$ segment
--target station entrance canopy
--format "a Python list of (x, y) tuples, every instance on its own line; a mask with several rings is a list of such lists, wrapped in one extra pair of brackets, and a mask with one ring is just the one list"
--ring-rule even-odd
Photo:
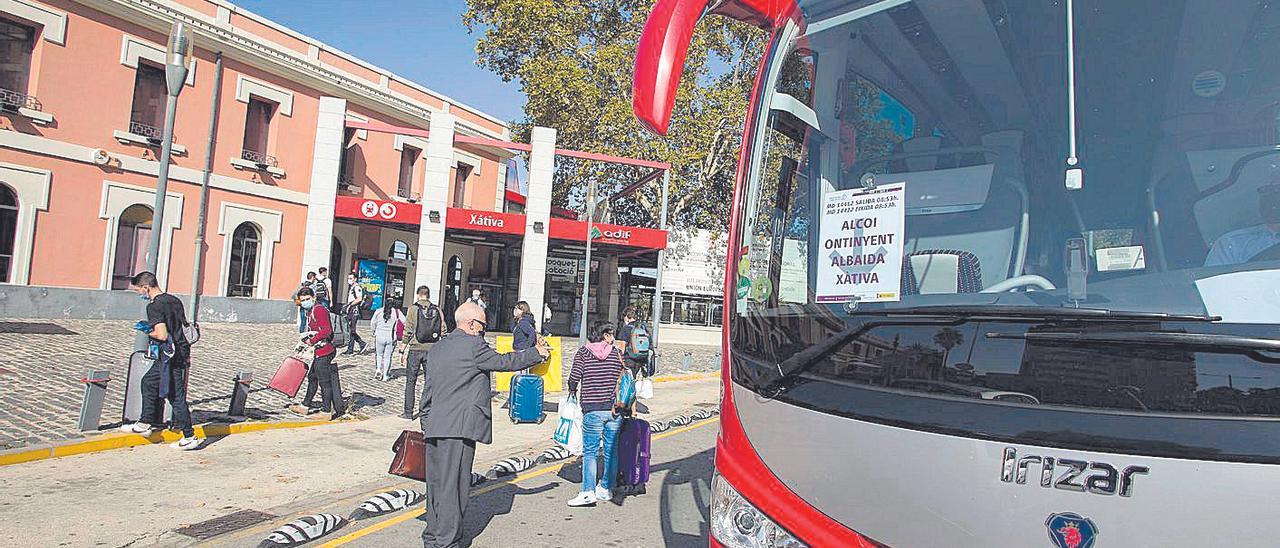
[[(416, 227), (422, 222), (422, 205), (410, 202), (389, 201), (347, 196), (337, 196), (335, 207), (335, 217), (372, 223)], [(525, 234), (526, 218), (524, 214), (487, 211), (449, 207), (444, 218), (445, 229), (494, 234), (521, 235)], [(665, 249), (667, 245), (667, 230), (602, 223), (593, 223), (590, 230), (593, 234), (592, 243), (633, 248), (655, 250)], [(586, 241), (589, 229), (586, 221), (556, 218), (550, 218), (548, 234), (549, 239), (576, 242)]]

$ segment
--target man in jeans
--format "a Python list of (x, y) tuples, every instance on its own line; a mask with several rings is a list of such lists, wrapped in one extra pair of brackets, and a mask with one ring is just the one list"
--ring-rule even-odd
[(403, 418), (409, 420), (416, 418), (415, 407), (417, 376), (424, 371), (428, 353), (431, 347), (444, 334), (444, 323), (440, 309), (430, 301), (430, 287), (423, 285), (416, 289), (416, 301), (408, 312), (400, 352), (408, 351), (406, 366), (406, 381)]
[(149, 341), (149, 355), (156, 360), (141, 380), (142, 409), (139, 422), (123, 426), (122, 430), (133, 433), (146, 434), (153, 428), (149, 422), (161, 417), (163, 401), (167, 400), (172, 408), (172, 428), (181, 429), (184, 437), (172, 446), (182, 450), (198, 449), (203, 441), (195, 436), (187, 401), (187, 378), (189, 370), (190, 346), (183, 329), (187, 325), (183, 304), (178, 298), (160, 290), (154, 273), (144, 271), (131, 278), (131, 287), (148, 303), (146, 307), (147, 319), (135, 325), (136, 329), (147, 334)]
[(360, 345), (359, 354), (364, 352), (367, 344), (357, 333), (358, 324), (363, 306), (364, 295), (363, 288), (358, 284), (354, 274), (347, 274), (347, 301), (343, 309), (343, 313), (348, 329), (347, 349), (343, 355), (349, 355), (355, 353), (354, 349), (356, 344)]

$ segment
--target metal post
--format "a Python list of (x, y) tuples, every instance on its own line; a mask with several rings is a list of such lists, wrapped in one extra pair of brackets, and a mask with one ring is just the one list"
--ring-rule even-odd
[(222, 86), (223, 70), (222, 52), (216, 52), (215, 80), (210, 111), (209, 131), (206, 152), (205, 168), (203, 173), (195, 241), (195, 255), (193, 269), (192, 291), (190, 321), (194, 322), (198, 320), (199, 305), (201, 294), (201, 279), (203, 266), (209, 186), (213, 166), (216, 135), (219, 118), (220, 98)]
[(584, 278), (581, 303), (582, 311), (579, 326), (580, 331), (579, 340), (579, 345), (585, 345), (587, 341), (587, 314), (589, 302), (589, 290), (591, 282), (591, 261), (594, 223), (593, 222), (595, 206), (595, 195), (594, 182), (589, 182), (586, 202), (587, 226)]
[[(165, 115), (152, 221), (152, 230), (148, 240), (146, 259), (147, 270), (158, 275), (158, 259), (160, 244), (164, 231), (163, 221), (171, 159), (174, 129), (178, 97), (187, 78), (186, 53), (190, 48), (190, 36), (183, 22), (175, 22), (169, 38), (169, 56), (166, 60), (165, 70), (167, 94)], [(135, 350), (144, 350), (147, 346), (147, 335), (140, 332), (135, 338)]]
[[(653, 303), (653, 317), (650, 325), (652, 344), (657, 348), (659, 327), (662, 310), (662, 282), (665, 265), (665, 246), (658, 251), (657, 267), (655, 279), (655, 287)], [(663, 171), (663, 185), (661, 195), (660, 228), (665, 231), (667, 227), (669, 180), (669, 171)], [(654, 366), (656, 371), (658, 356), (656, 355), (651, 358), (654, 362)]]
[(253, 379), (253, 373), (250, 371), (241, 371), (233, 380), (233, 387), (228, 410), (228, 415), (235, 416), (245, 416), (245, 408), (250, 389)]
[(81, 381), (85, 385), (78, 425), (79, 431), (90, 431), (97, 430), (99, 426), (107, 385), (110, 380), (110, 372), (106, 370), (87, 370)]

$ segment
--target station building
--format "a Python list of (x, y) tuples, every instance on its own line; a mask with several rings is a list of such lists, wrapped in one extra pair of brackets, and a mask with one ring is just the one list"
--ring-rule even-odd
[[(555, 130), (535, 127), (530, 144), (511, 142), (511, 129), (501, 120), (222, 0), (0, 0), (0, 317), (135, 318), (140, 308), (127, 287), (130, 276), (144, 268), (149, 238), (160, 238), (157, 274), (166, 290), (187, 299), (199, 292), (201, 321), (292, 321), (297, 315), (291, 296), (306, 272), (328, 267), (339, 302), (350, 271), (376, 297), (407, 305), (417, 285), (433, 287), (433, 300), (448, 307), (480, 288), (489, 302), (491, 330), (509, 329), (511, 308), (519, 299), (551, 310), (550, 332), (577, 335), (584, 281), (589, 274), (587, 316), (615, 319), (629, 302), (652, 307), (659, 251), (667, 247), (667, 232), (655, 228), (596, 224), (590, 266), (585, 261), (588, 230), (583, 215), (550, 205), (557, 155)], [(162, 227), (151, 226), (165, 98), (164, 64), (167, 33), (176, 20), (192, 28), (195, 48), (179, 103)], [(709, 305), (704, 313), (666, 312), (663, 324), (698, 323), (688, 339), (715, 345), (719, 337)], [(519, 154), (529, 161), (527, 191), (507, 186), (509, 162)], [(205, 163), (211, 153), (203, 244), (198, 244)], [(660, 163), (633, 161), (634, 165), (662, 170)], [(625, 160), (582, 153), (588, 159)]]

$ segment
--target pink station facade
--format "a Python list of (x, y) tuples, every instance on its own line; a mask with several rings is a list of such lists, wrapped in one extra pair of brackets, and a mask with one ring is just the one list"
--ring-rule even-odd
[[(510, 140), (510, 131), (504, 122), (221, 0), (0, 0), (0, 316), (113, 316), (101, 310), (145, 263), (148, 238), (160, 238), (158, 277), (170, 292), (188, 296), (197, 282), (210, 307), (201, 313), (229, 320), (283, 321), (292, 314), (291, 296), (304, 272), (329, 266), (340, 296), (345, 291), (343, 275), (364, 259), (383, 262), (385, 295), (411, 300), (412, 287), (422, 284), (463, 294), (479, 286), (498, 299), (525, 298), (540, 308), (543, 302), (555, 131), (538, 127), (530, 150), (530, 196), (519, 196), (519, 215), (507, 213), (506, 163), (515, 152), (492, 143)], [(179, 104), (163, 227), (151, 226), (165, 97), (163, 67), (166, 36), (174, 20), (184, 20), (194, 31), (195, 53)], [(193, 277), (200, 196), (216, 75), (216, 51), (223, 65), (207, 212), (203, 273)], [(511, 244), (528, 259), (501, 266), (504, 246)], [(618, 287), (600, 287), (615, 297)]]

